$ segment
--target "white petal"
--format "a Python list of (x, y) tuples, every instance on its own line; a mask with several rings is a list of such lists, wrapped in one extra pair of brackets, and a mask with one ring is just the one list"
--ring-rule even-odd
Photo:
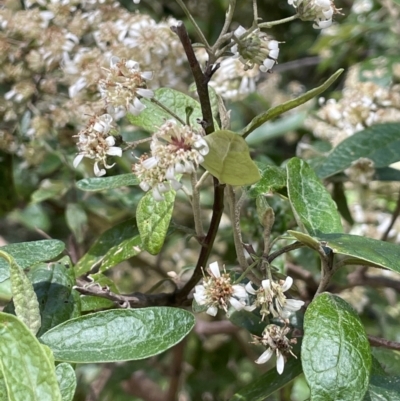
[(139, 63), (135, 61), (131, 60), (127, 60), (129, 61), (126, 61), (125, 65), (128, 69), (136, 71), (139, 70)]
[(146, 107), (145, 105), (141, 103), (141, 101), (137, 98), (135, 98), (133, 104), (130, 104), (129, 107), (129, 112), (136, 116), (140, 114)]
[(245, 310), (250, 312), (256, 309), (257, 308), (256, 305), (252, 304), (254, 305), (249, 305), (244, 307), (244, 311)]
[(290, 289), (293, 283), (293, 279), (289, 276), (288, 275), (283, 285), (282, 286), (282, 291), (285, 292), (289, 289)]
[(278, 59), (279, 53), (279, 49), (272, 49), (274, 50), (270, 50), (269, 55), (269, 57), (275, 60)]
[(175, 191), (177, 191), (182, 188), (183, 184), (178, 181), (174, 179), (169, 181), (171, 182), (170, 183), (172, 187)]
[(219, 267), (218, 262), (214, 262), (209, 264), (209, 268), (211, 271), (212, 276), (219, 278), (220, 276), (220, 271)]
[(158, 163), (158, 159), (155, 157), (149, 157), (141, 162), (142, 166), (147, 170), (149, 170), (155, 167)]
[(105, 140), (108, 146), (110, 146), (110, 147), (115, 145), (115, 138), (112, 136), (110, 136), (105, 139)]
[(98, 165), (98, 162), (95, 162), (94, 167), (94, 172), (96, 176), (102, 176), (106, 174), (106, 170), (104, 169), (100, 169)]
[(164, 198), (160, 193), (157, 188), (158, 187), (154, 187), (152, 191), (153, 197), (156, 201), (163, 201), (164, 199)]
[(232, 286), (233, 292), (233, 296), (235, 296), (238, 298), (246, 298), (247, 296), (247, 294), (244, 286), (237, 284)]
[(153, 78), (153, 72), (149, 71), (145, 71), (141, 73), (141, 76), (143, 79), (150, 80)]
[(255, 362), (255, 363), (260, 364), (266, 363), (272, 356), (273, 354), (273, 352), (271, 348), (268, 348)]
[(106, 152), (108, 155), (121, 157), (122, 155), (122, 149), (118, 147), (110, 147)]
[(162, 194), (170, 191), (171, 190), (171, 186), (170, 186), (169, 182), (161, 182), (163, 183), (159, 183), (157, 186), (158, 191)]
[(241, 25), (234, 31), (234, 35), (239, 38), (240, 37), (246, 32), (246, 29), (242, 26)]
[(218, 311), (218, 308), (216, 306), (212, 306), (208, 308), (206, 312), (208, 314), (215, 317)]
[(265, 59), (263, 63), (263, 67), (268, 71), (268, 70), (272, 69), (272, 68), (274, 65), (275, 64), (275, 60), (273, 60), (268, 58), (266, 59)]
[(248, 282), (245, 287), (246, 290), (249, 294), (256, 295), (256, 292), (251, 283), (252, 282)]
[(150, 98), (154, 97), (154, 93), (153, 91), (149, 89), (145, 89), (139, 88), (138, 90), (137, 88), (137, 93), (141, 96), (145, 98)]
[(233, 308), (239, 311), (240, 310), (242, 310), (246, 305), (242, 302), (233, 297), (232, 296), (229, 300), (230, 303)]
[(142, 181), (139, 185), (142, 190), (146, 192), (150, 189), (150, 185), (146, 182)]
[(182, 174), (186, 171), (185, 170), (184, 166), (180, 163), (176, 163), (175, 166), (175, 172), (178, 174)]
[(173, 180), (175, 177), (175, 170), (174, 166), (169, 166), (165, 174), (165, 178), (169, 180)]
[(280, 375), (281, 374), (283, 373), (285, 361), (283, 356), (279, 351), (277, 354), (277, 363), (276, 365), (277, 371)]
[(268, 47), (271, 50), (280, 48), (279, 47), (279, 42), (275, 40), (271, 40), (270, 42), (269, 40)]
[(121, 62), (120, 61), (120, 59), (118, 57), (114, 56), (113, 55), (110, 59), (110, 66), (111, 68), (115, 68), (117, 63)]
[(268, 279), (264, 280), (262, 280), (262, 284), (261, 282), (263, 288), (266, 290), (270, 290), (271, 288), (270, 284), (270, 280)]
[(284, 308), (290, 311), (296, 311), (300, 309), (304, 304), (304, 302), (300, 300), (290, 299), (286, 299), (286, 302)]
[(74, 159), (73, 163), (73, 167), (76, 168), (77, 168), (77, 167), (82, 160), (84, 156), (83, 154), (78, 154)]

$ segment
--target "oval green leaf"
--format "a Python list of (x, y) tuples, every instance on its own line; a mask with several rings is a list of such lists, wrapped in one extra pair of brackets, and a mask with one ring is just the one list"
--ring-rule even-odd
[(67, 363), (59, 363), (56, 368), (56, 375), (57, 379), (60, 389), (62, 401), (72, 401), (75, 393), (76, 387), (76, 377), (75, 372), (71, 365)]
[(164, 243), (172, 215), (176, 192), (172, 190), (164, 194), (164, 200), (160, 201), (155, 200), (151, 192), (146, 193), (140, 201), (138, 205), (136, 214), (138, 227), (143, 248), (151, 254), (155, 255), (159, 253)]
[(363, 326), (356, 312), (341, 298), (332, 294), (323, 293), (312, 302), (306, 310), (304, 322), (304, 334), (301, 351), (303, 370), (311, 391), (311, 400), (316, 401), (362, 401), (368, 388), (371, 366), (371, 354), (368, 339)]
[[(187, 120), (187, 111), (190, 111), (189, 124), (194, 128), (198, 127), (199, 125), (198, 121), (203, 119), (200, 104), (193, 98), (173, 89), (165, 88), (159, 88), (154, 93), (154, 99), (177, 115), (185, 124)], [(141, 99), (142, 103), (147, 107), (137, 116), (128, 113), (127, 117), (131, 124), (142, 128), (152, 133), (158, 130), (164, 123), (167, 119), (175, 119), (170, 113), (160, 106), (147, 99)]]
[(343, 232), (340, 216), (335, 203), (329, 193), (319, 180), (315, 173), (305, 161), (297, 158), (292, 158), (287, 165), (287, 184), (289, 200), (296, 220), (300, 228), (313, 236), (324, 233), (339, 233)]
[(46, 351), (37, 339), (23, 323), (16, 317), (10, 314), (0, 313), (0, 365), (2, 373), (6, 386), (8, 394), (8, 399), (14, 401), (62, 401), (61, 396), (55, 373), (55, 368)]
[(240, 186), (253, 184), (258, 181), (261, 177), (259, 170), (255, 163), (251, 159), (248, 146), (244, 139), (239, 135), (231, 131), (225, 130), (220, 130), (209, 135), (204, 138), (207, 142), (209, 146), (209, 152), (205, 157), (202, 166), (207, 170), (221, 182), (227, 184), (235, 186)]
[(15, 312), (18, 317), (32, 332), (35, 336), (41, 326), (41, 319), (38, 301), (31, 282), (30, 282), (25, 273), (16, 263), (12, 257), (0, 250), (0, 257), (4, 258), (10, 265), (10, 278), (13, 297), (13, 301), (15, 309)]
[(100, 191), (109, 189), (113, 189), (125, 186), (134, 186), (139, 184), (139, 179), (131, 173), (108, 177), (100, 177), (86, 178), (81, 180), (76, 183), (77, 188), (83, 191)]
[(343, 141), (335, 148), (317, 169), (317, 173), (319, 177), (324, 178), (331, 176), (350, 167), (352, 162), (357, 160), (362, 157), (367, 158), (373, 161), (376, 168), (385, 167), (400, 160), (400, 123), (386, 123), (384, 124), (378, 124), (356, 133)]
[[(78, 262), (75, 267), (75, 273), (77, 277), (90, 271), (92, 268), (103, 260), (107, 254), (109, 255), (119, 249), (119, 245), (138, 236), (138, 232), (135, 219), (130, 219), (118, 224), (101, 234), (97, 241), (93, 244), (89, 250)], [(140, 250), (136, 248), (131, 251), (136, 252)]]
[(313, 89), (297, 98), (292, 100), (288, 101), (268, 110), (268, 111), (257, 116), (240, 132), (240, 136), (246, 137), (253, 131), (260, 126), (266, 122), (280, 115), (285, 112), (297, 107), (302, 104), (321, 94), (335, 82), (337, 78), (341, 75), (344, 70), (340, 69), (332, 75), (325, 83), (318, 87)]
[(395, 377), (391, 376), (378, 376), (372, 375), (370, 382), (369, 388), (363, 400), (364, 401), (400, 401), (400, 377), (398, 376)]
[[(54, 258), (64, 251), (65, 247), (64, 242), (57, 240), (40, 240), (42, 241), (25, 242), (7, 245), (0, 247), (1, 250), (11, 255), (19, 266), (24, 269), (36, 263), (53, 259)], [(9, 264), (4, 259), (0, 258), (0, 282), (4, 281), (10, 277), (9, 269)]]
[(265, 194), (270, 192), (274, 192), (281, 189), (286, 187), (287, 183), (287, 178), (286, 169), (279, 167), (271, 165), (266, 165), (261, 172), (261, 179), (249, 189), (249, 196), (253, 197), (257, 197), (258, 195)]
[(317, 237), (321, 241), (325, 241), (327, 246), (332, 249), (334, 253), (350, 256), (366, 261), (373, 264), (378, 267), (386, 268), (400, 273), (400, 248), (398, 244), (390, 243), (361, 236), (346, 234), (322, 234)]
[(98, 312), (77, 318), (64, 323), (54, 328), (43, 335), (40, 340), (51, 348), (56, 360), (74, 363), (90, 363), (122, 361), (143, 359), (163, 352), (182, 340), (191, 330), (194, 325), (194, 316), (185, 310), (168, 307), (150, 307), (145, 309), (114, 310)]

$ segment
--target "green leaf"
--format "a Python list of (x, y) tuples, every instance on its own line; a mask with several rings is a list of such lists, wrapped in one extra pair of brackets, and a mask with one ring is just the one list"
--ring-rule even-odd
[(143, 359), (163, 352), (183, 339), (194, 326), (194, 316), (185, 310), (167, 307), (150, 307), (145, 309), (112, 310), (99, 312), (68, 321), (50, 330), (41, 337), (41, 341), (52, 349), (56, 360), (74, 363), (87, 363), (110, 362)]
[(75, 273), (77, 277), (88, 272), (96, 265), (100, 263), (109, 252), (112, 252), (111, 249), (118, 249), (118, 246), (125, 241), (130, 239), (136, 237), (138, 233), (135, 219), (130, 219), (121, 223), (120, 223), (101, 234), (97, 241), (93, 244), (89, 250), (78, 262), (75, 267)]
[(295, 378), (302, 372), (301, 361), (291, 356), (286, 364), (283, 372), (281, 375), (277, 373), (276, 369), (272, 369), (254, 381), (243, 388), (232, 397), (231, 401), (263, 401), (267, 399), (267, 397), (287, 384)]
[(363, 400), (364, 401), (400, 401), (400, 376), (395, 377), (391, 376), (372, 375), (370, 381), (369, 388)]
[(279, 105), (270, 109), (266, 112), (259, 115), (254, 118), (240, 133), (241, 136), (246, 137), (253, 131), (260, 126), (266, 122), (284, 113), (301, 105), (322, 93), (331, 86), (342, 73), (345, 70), (339, 69), (336, 73), (331, 76), (325, 83), (318, 87), (313, 89), (297, 98), (286, 102)]
[[(59, 255), (65, 248), (65, 246), (63, 242), (56, 240), (40, 240), (42, 241), (25, 242), (7, 245), (0, 247), (1, 250), (11, 255), (19, 266), (23, 269), (31, 266), (36, 263), (53, 259)], [(10, 275), (9, 270), (9, 266), (7, 262), (0, 257), (0, 282), (2, 282), (9, 278)]]
[(266, 165), (263, 169), (261, 173), (261, 178), (256, 184), (252, 185), (249, 191), (249, 196), (253, 197), (253, 198), (259, 195), (264, 194), (271, 192), (276, 192), (276, 191), (286, 187), (287, 183), (287, 178), (286, 169), (275, 166), (270, 165)]
[(77, 188), (83, 191), (100, 191), (109, 189), (113, 189), (125, 186), (133, 186), (139, 184), (139, 179), (131, 173), (108, 177), (100, 177), (86, 178), (81, 180), (76, 183)]
[(9, 399), (7, 395), (7, 391), (6, 384), (3, 377), (1, 367), (1, 363), (0, 365), (0, 401), (9, 401)]
[(239, 327), (245, 328), (249, 332), (254, 335), (261, 337), (262, 333), (265, 328), (269, 323), (268, 318), (261, 322), (260, 315), (244, 310), (235, 311), (229, 315), (229, 320), (234, 324)]
[(68, 226), (71, 230), (79, 244), (83, 242), (85, 238), (84, 236), (85, 230), (87, 227), (87, 215), (84, 209), (80, 204), (74, 203), (68, 203), (66, 209), (66, 221)]
[(323, 293), (313, 300), (306, 310), (304, 322), (304, 335), (302, 343), (302, 364), (305, 376), (311, 391), (311, 400), (316, 401), (355, 401), (362, 400), (368, 388), (371, 365), (371, 354), (368, 339), (363, 326), (356, 312), (340, 297), (327, 293)]
[(49, 264), (41, 264), (34, 267), (28, 274), (28, 276), (32, 283), (39, 303), (42, 325), (37, 335), (39, 337), (47, 331), (63, 322), (75, 317), (80, 314), (80, 301), (79, 296), (73, 296), (77, 294), (72, 288), (75, 284), (75, 279), (73, 267), (71, 265), (68, 257), (65, 257), (58, 262)]
[[(198, 120), (203, 120), (200, 104), (195, 99), (175, 90), (167, 88), (159, 88), (154, 93), (154, 99), (170, 110), (182, 120), (186, 123), (187, 119), (187, 110), (191, 112), (189, 120), (190, 125), (194, 128), (199, 126)], [(173, 116), (160, 106), (147, 99), (141, 99), (142, 103), (146, 105), (146, 108), (137, 116), (128, 113), (127, 117), (130, 123), (152, 133), (156, 131), (164, 124), (165, 120), (171, 119), (175, 119)]]
[(84, 295), (80, 297), (81, 303), (81, 311), (84, 312), (90, 312), (102, 310), (106, 309), (115, 308), (115, 303), (112, 301), (101, 297), (95, 296)]
[(248, 185), (253, 184), (261, 178), (258, 168), (252, 160), (250, 156), (248, 145), (242, 137), (232, 131), (224, 130), (220, 130), (209, 135), (204, 138), (207, 142), (209, 146), (209, 152), (205, 157), (202, 166), (223, 183), (236, 186)]
[(10, 314), (0, 313), (0, 350), (0, 365), (4, 380), (6, 384), (8, 395), (8, 399), (14, 401), (61, 401), (61, 396), (55, 373), (55, 368), (46, 351), (29, 329), (16, 317)]
[(381, 168), (376, 168), (374, 178), (374, 180), (381, 181), (400, 181), (400, 171), (397, 169), (389, 167), (383, 167)]
[(138, 227), (140, 233), (140, 237), (142, 241), (143, 248), (151, 254), (155, 255), (159, 253), (163, 245), (169, 226), (173, 210), (176, 192), (172, 190), (164, 194), (164, 200), (160, 201), (155, 200), (151, 192), (146, 193), (144, 197), (140, 201), (138, 205), (136, 214)]
[(376, 168), (385, 167), (400, 160), (400, 123), (386, 123), (384, 124), (378, 124), (356, 133), (343, 141), (333, 150), (317, 169), (317, 173), (319, 177), (324, 178), (331, 176), (350, 167), (352, 162), (357, 160), (362, 157), (367, 158), (373, 161)]
[(0, 257), (4, 258), (10, 265), (10, 278), (14, 304), (16, 314), (21, 321), (31, 330), (34, 335), (37, 333), (41, 326), (41, 318), (39, 308), (38, 300), (34, 291), (32, 284), (27, 277), (24, 271), (17, 265), (12, 257), (6, 253), (0, 250)]
[(62, 401), (72, 401), (75, 393), (76, 385), (76, 377), (75, 372), (71, 365), (67, 363), (59, 363), (56, 368), (56, 375), (57, 379), (60, 389)]
[(337, 208), (329, 193), (321, 183), (313, 170), (303, 161), (297, 158), (292, 158), (287, 165), (287, 184), (290, 203), (297, 222), (300, 228), (306, 231), (311, 235), (317, 235), (323, 233), (338, 233), (343, 231), (340, 216), (338, 213)]
[(65, 194), (68, 189), (68, 187), (64, 181), (58, 180), (54, 180), (46, 179), (41, 182), (39, 189), (33, 192), (31, 196), (31, 202), (36, 203), (41, 202), (45, 200), (54, 198), (58, 196)]
[(386, 268), (400, 273), (400, 247), (396, 244), (377, 240), (361, 236), (346, 234), (320, 234), (317, 239), (326, 242), (326, 246), (332, 249), (334, 253), (350, 256), (372, 263), (376, 266)]

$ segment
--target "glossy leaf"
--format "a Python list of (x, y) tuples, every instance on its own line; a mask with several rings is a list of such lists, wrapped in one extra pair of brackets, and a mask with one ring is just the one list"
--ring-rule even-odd
[(400, 376), (380, 376), (372, 375), (370, 381), (369, 388), (363, 400), (364, 401), (400, 401)]
[(143, 248), (150, 253), (154, 255), (159, 253), (164, 243), (172, 215), (176, 193), (172, 190), (164, 194), (164, 200), (160, 201), (155, 200), (151, 192), (146, 193), (140, 201), (138, 205), (136, 214), (138, 227)]
[(304, 335), (302, 343), (302, 364), (305, 376), (310, 387), (312, 401), (345, 401), (350, 400), (355, 401), (362, 400), (368, 388), (371, 365), (371, 354), (368, 340), (363, 325), (355, 311), (340, 297), (327, 293), (323, 293), (313, 300), (306, 310), (304, 322)]
[(139, 179), (131, 173), (114, 176), (106, 177), (100, 177), (86, 178), (81, 180), (76, 183), (77, 188), (83, 191), (100, 191), (109, 189), (113, 189), (126, 186), (133, 186), (139, 184)]
[(400, 160), (400, 123), (386, 123), (374, 125), (349, 137), (336, 146), (324, 161), (317, 169), (317, 173), (319, 177), (326, 178), (344, 170), (350, 166), (352, 162), (357, 160), (362, 157), (373, 160), (376, 168), (385, 167)]
[(85, 295), (80, 297), (81, 304), (81, 308), (82, 312), (90, 312), (102, 310), (106, 309), (115, 308), (115, 303), (112, 301), (105, 298), (94, 296)]
[(223, 183), (236, 186), (240, 186), (253, 184), (261, 178), (258, 168), (251, 159), (248, 146), (244, 139), (239, 135), (231, 131), (225, 130), (220, 130), (209, 135), (204, 138), (208, 143), (210, 151), (205, 157), (202, 166)]
[(66, 213), (65, 215), (67, 224), (73, 233), (78, 243), (82, 243), (85, 239), (84, 235), (87, 227), (87, 215), (83, 207), (76, 203), (68, 203), (66, 209)]
[(263, 169), (261, 173), (261, 179), (249, 189), (249, 195), (252, 197), (257, 197), (258, 195), (265, 194), (270, 192), (274, 192), (281, 189), (286, 187), (287, 183), (287, 178), (286, 169), (275, 166), (270, 165), (266, 165)]
[(318, 236), (318, 240), (326, 242), (326, 246), (332, 249), (334, 253), (350, 256), (372, 263), (376, 266), (386, 268), (400, 273), (400, 248), (397, 244), (381, 241), (366, 237), (347, 234), (323, 234)]
[(54, 364), (43, 347), (27, 327), (16, 317), (10, 314), (0, 313), (0, 350), (0, 366), (7, 389), (8, 395), (8, 399), (14, 401), (61, 401), (61, 396), (56, 377)]
[(345, 70), (340, 69), (335, 73), (325, 82), (320, 86), (309, 91), (297, 98), (286, 102), (279, 105), (270, 109), (266, 112), (259, 115), (254, 118), (240, 133), (244, 138), (257, 128), (266, 122), (272, 119), (277, 117), (285, 112), (295, 108), (318, 96), (331, 86), (342, 73)]
[[(58, 240), (43, 240), (39, 241), (17, 243), (0, 247), (1, 250), (11, 255), (19, 266), (23, 269), (31, 266), (36, 263), (53, 259), (59, 255), (65, 248), (64, 243)], [(0, 282), (1, 282), (9, 278), (9, 265), (4, 259), (0, 258)]]
[(80, 313), (79, 297), (75, 290), (72, 289), (75, 283), (74, 271), (67, 256), (58, 262), (49, 264), (41, 264), (35, 267), (29, 272), (28, 276), (32, 283), (39, 303), (42, 325), (37, 335), (40, 336), (50, 329), (65, 321), (78, 316)]
[(290, 356), (288, 361), (285, 365), (284, 371), (281, 375), (277, 373), (276, 369), (273, 368), (254, 381), (243, 388), (231, 398), (231, 401), (263, 401), (267, 399), (267, 397), (287, 384), (303, 372), (302, 371), (301, 360)]
[(143, 359), (163, 352), (183, 339), (194, 326), (194, 316), (185, 310), (167, 307), (150, 307), (142, 309), (113, 310), (98, 312), (68, 321), (50, 330), (41, 337), (41, 341), (52, 349), (56, 360), (74, 363), (87, 363), (110, 362)]
[[(189, 123), (194, 128), (199, 126), (198, 120), (203, 120), (200, 104), (193, 98), (173, 89), (165, 88), (159, 88), (154, 93), (154, 99), (170, 110), (184, 122), (186, 123), (187, 119), (187, 111), (190, 111)], [(141, 99), (141, 102), (147, 107), (137, 116), (127, 113), (127, 117), (131, 124), (142, 128), (152, 133), (158, 130), (158, 128), (164, 124), (165, 120), (175, 119), (170, 113), (160, 106), (148, 99)]]
[(60, 390), (62, 401), (72, 401), (75, 393), (76, 387), (76, 377), (75, 372), (71, 365), (67, 363), (59, 363), (56, 368), (56, 375)]
[(287, 165), (287, 186), (290, 203), (299, 227), (306, 231), (311, 235), (316, 235), (324, 233), (339, 233), (343, 231), (340, 217), (335, 203), (312, 169), (308, 166), (306, 162), (297, 158), (292, 158)]
[(27, 277), (24, 271), (20, 268), (12, 257), (4, 252), (0, 251), (0, 256), (10, 264), (10, 278), (13, 297), (13, 301), (15, 308), (15, 312), (17, 316), (32, 332), (35, 336), (41, 326), (41, 319), (38, 301), (32, 284)]
[(130, 219), (118, 224), (101, 234), (97, 241), (93, 244), (89, 250), (78, 262), (75, 267), (75, 273), (77, 277), (90, 271), (95, 265), (99, 264), (110, 251), (113, 247), (118, 248), (119, 245), (125, 241), (137, 236), (137, 228), (135, 219)]

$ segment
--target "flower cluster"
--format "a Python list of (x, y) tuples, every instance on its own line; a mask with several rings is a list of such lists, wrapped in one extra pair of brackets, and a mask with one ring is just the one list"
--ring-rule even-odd
[(258, 364), (262, 364), (267, 362), (272, 356), (275, 352), (277, 360), (276, 366), (278, 374), (282, 374), (284, 369), (284, 365), (287, 357), (290, 354), (296, 358), (296, 355), (292, 351), (292, 344), (296, 344), (297, 340), (293, 338), (289, 340), (286, 336), (289, 332), (290, 328), (286, 326), (282, 327), (272, 324), (270, 324), (264, 329), (262, 337), (253, 336), (257, 343), (261, 344), (266, 347), (268, 347), (266, 351), (255, 361)]
[(322, 29), (327, 28), (332, 25), (332, 19), (333, 15), (339, 13), (339, 11), (335, 6), (332, 0), (288, 0), (289, 4), (295, 7), (300, 19), (304, 21), (314, 21), (313, 28), (318, 29)]
[(255, 290), (250, 282), (245, 286), (248, 293), (256, 296), (253, 308), (260, 307), (260, 313), (262, 317), (262, 320), (271, 313), (273, 317), (279, 317), (286, 320), (292, 313), (300, 309), (304, 305), (304, 301), (292, 299), (287, 299), (283, 292), (289, 290), (293, 283), (293, 280), (289, 275), (285, 281), (275, 282), (268, 279), (262, 281), (261, 286), (258, 290)]
[(95, 160), (94, 167), (94, 172), (96, 176), (101, 176), (105, 174), (106, 170), (99, 167), (100, 163), (106, 168), (112, 168), (114, 164), (109, 166), (107, 163), (107, 155), (122, 157), (122, 149), (115, 146), (115, 137), (110, 134), (113, 118), (108, 114), (102, 114), (104, 115), (92, 117), (89, 122), (88, 126), (80, 131), (77, 136), (78, 137), (78, 141), (77, 145), (80, 153), (75, 157), (73, 164), (75, 169), (84, 157), (90, 158)]
[(266, 33), (260, 31), (259, 29), (249, 32), (240, 25), (234, 32), (233, 39), (232, 38), (234, 44), (231, 48), (232, 53), (244, 64), (245, 70), (252, 69), (255, 65), (259, 65), (262, 72), (266, 72), (270, 71), (276, 62), (279, 54), (279, 42), (275, 40), (270, 39)]
[(145, 80), (151, 79), (153, 74), (149, 71), (140, 72), (138, 63), (132, 60), (121, 60), (117, 57), (112, 57), (110, 61), (110, 68), (107, 72), (107, 77), (99, 81), (99, 88), (102, 97), (105, 101), (110, 113), (115, 114), (117, 118), (124, 116), (127, 111), (137, 116), (146, 107), (140, 100), (141, 97), (146, 98), (151, 98), (155, 95), (152, 90), (148, 89)]
[(174, 120), (168, 120), (161, 126), (157, 132), (153, 134), (150, 147), (151, 151), (151, 155), (146, 154), (141, 157), (138, 162), (132, 166), (133, 173), (140, 179), (140, 187), (145, 191), (152, 189), (154, 199), (159, 201), (163, 200), (163, 193), (170, 191), (172, 189), (177, 190), (181, 188), (180, 179), (181, 175), (186, 173), (190, 174), (196, 171), (199, 165), (204, 161), (204, 157), (209, 151), (208, 145), (201, 134), (194, 131), (188, 126), (181, 126)]
[[(238, 284), (232, 284), (230, 276), (225, 271), (221, 274), (217, 261), (209, 265), (208, 272), (210, 276), (204, 277), (203, 284), (195, 286), (195, 291), (193, 295), (198, 305), (203, 306), (207, 308), (207, 313), (213, 316), (217, 314), (218, 309), (222, 309), (227, 312), (230, 305), (236, 310), (243, 310), (252, 311), (259, 307), (262, 322), (266, 316), (271, 313), (273, 317), (278, 317), (284, 321), (285, 326), (282, 328), (273, 324), (267, 326), (264, 330), (261, 338), (255, 337), (257, 343), (269, 347), (255, 362), (260, 364), (267, 362), (275, 352), (277, 357), (277, 367), (278, 373), (282, 374), (284, 367), (285, 359), (288, 354), (294, 355), (291, 350), (291, 344), (297, 343), (295, 339), (289, 340), (286, 336), (291, 330), (287, 326), (289, 316), (294, 312), (299, 310), (304, 304), (302, 300), (287, 299), (283, 293), (287, 291), (293, 284), (293, 279), (288, 276), (285, 281), (275, 282), (271, 280), (263, 280), (260, 288), (256, 291), (250, 282), (245, 286)], [(254, 303), (251, 303), (250, 296), (256, 297)]]
[(243, 285), (233, 285), (229, 274), (225, 272), (221, 274), (218, 262), (214, 262), (209, 265), (208, 272), (210, 276), (204, 278), (202, 285), (197, 285), (195, 288), (194, 298), (199, 306), (207, 306), (207, 313), (212, 316), (216, 316), (219, 307), (221, 309), (228, 313), (228, 307), (231, 306), (238, 311), (246, 308), (248, 297)]

